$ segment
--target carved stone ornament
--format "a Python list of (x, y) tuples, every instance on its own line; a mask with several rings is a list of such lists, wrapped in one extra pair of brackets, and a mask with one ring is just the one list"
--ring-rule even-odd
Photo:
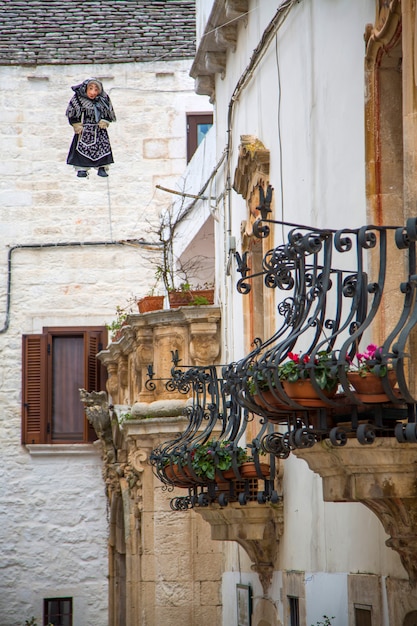
[(269, 177), (270, 152), (256, 136), (252, 135), (241, 135), (241, 143), (239, 147), (239, 155), (234, 178), (233, 189), (247, 200), (249, 192), (253, 189), (254, 183), (254, 176), (256, 179)]
[(375, 24), (367, 24), (365, 30), (364, 38), (367, 46), (366, 55), (366, 60), (369, 66), (373, 65), (382, 47), (386, 50), (393, 46), (401, 35), (401, 4), (400, 0), (377, 0)]
[(243, 507), (237, 503), (230, 503), (226, 508), (221, 508), (214, 505), (206, 508), (197, 508), (196, 511), (211, 525), (211, 536), (213, 540), (230, 541), (235, 541), (241, 545), (253, 562), (252, 569), (258, 573), (265, 596), (271, 584), (279, 545), (279, 540), (283, 532), (284, 521), (283, 512), (283, 504), (261, 506), (255, 502), (250, 502)]

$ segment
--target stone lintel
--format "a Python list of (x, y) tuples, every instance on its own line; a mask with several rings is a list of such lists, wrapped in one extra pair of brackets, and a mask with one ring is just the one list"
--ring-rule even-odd
[(258, 504), (257, 502), (251, 502), (243, 506), (237, 503), (232, 503), (223, 508), (218, 505), (211, 505), (207, 507), (201, 507), (194, 509), (211, 525), (211, 539), (225, 541), (235, 541), (241, 545), (253, 562), (252, 569), (258, 573), (265, 595), (271, 583), (278, 551), (279, 539), (283, 532), (283, 505)]
[(345, 446), (335, 447), (327, 439), (308, 449), (299, 449), (294, 451), (295, 456), (305, 460), (312, 471), (320, 475), (323, 480), (323, 495), (325, 501), (342, 502), (360, 502), (372, 510), (381, 522), (386, 532), (390, 537), (385, 544), (397, 551), (413, 586), (417, 583), (417, 444), (400, 444), (395, 438), (379, 438), (371, 445), (362, 445), (355, 440), (349, 440)]

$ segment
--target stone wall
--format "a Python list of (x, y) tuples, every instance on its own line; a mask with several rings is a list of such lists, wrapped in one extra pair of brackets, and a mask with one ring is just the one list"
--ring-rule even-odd
[[(0, 625), (20, 626), (34, 615), (41, 624), (43, 598), (71, 596), (74, 601), (73, 626), (105, 626), (107, 622), (107, 548), (108, 526), (99, 448), (79, 446), (25, 448), (20, 445), (21, 361), (21, 333), (40, 332), (44, 326), (69, 326), (101, 325), (114, 319), (116, 305), (124, 306), (129, 296), (146, 294), (153, 283), (155, 269), (151, 262), (155, 249), (135, 242), (153, 238), (149, 224), (155, 221), (158, 210), (172, 200), (168, 194), (155, 190), (156, 184), (172, 187), (185, 166), (185, 112), (209, 109), (207, 99), (194, 95), (192, 80), (188, 77), (189, 61), (170, 62), (61, 66), (0, 66), (0, 154), (0, 261), (3, 267), (0, 291), (0, 350), (3, 366), (0, 371), (0, 398), (3, 418), (0, 422), (2, 465), (0, 485), (0, 520), (2, 531), (2, 573), (0, 577)], [(65, 161), (72, 134), (64, 113), (72, 92), (70, 86), (93, 74), (101, 77), (113, 102), (118, 120), (109, 129), (115, 160), (107, 180), (92, 174), (88, 180), (78, 179)], [(14, 247), (10, 257), (10, 307), (7, 311), (8, 252)]]

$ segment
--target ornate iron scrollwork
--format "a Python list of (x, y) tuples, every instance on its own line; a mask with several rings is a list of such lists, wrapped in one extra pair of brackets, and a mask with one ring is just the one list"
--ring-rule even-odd
[[(416, 441), (416, 398), (408, 382), (408, 373), (411, 357), (406, 348), (417, 322), (416, 290), (417, 284), (416, 258), (417, 218), (408, 219), (405, 227), (364, 226), (356, 229), (320, 229), (267, 219), (269, 212), (265, 210), (254, 226), (255, 235), (264, 239), (273, 223), (288, 228), (287, 242), (267, 251), (263, 260), (262, 271), (251, 275), (246, 256), (239, 257), (237, 270), (242, 276), (236, 287), (241, 294), (249, 293), (255, 280), (262, 279), (267, 287), (277, 291), (277, 312), (282, 321), (274, 335), (256, 347), (243, 359), (224, 367), (223, 374), (233, 398), (242, 408), (262, 416), (266, 421), (288, 427), (285, 435), (273, 433), (264, 439), (265, 450), (285, 459), (293, 448), (310, 446), (327, 436), (334, 446), (345, 445), (349, 436), (355, 436), (364, 445), (369, 445), (379, 436), (392, 436), (401, 442)], [(353, 388), (351, 372), (354, 362), (376, 323), (380, 334), (386, 323), (379, 321), (395, 288), (397, 319), (379, 346), (375, 346), (367, 362), (371, 375), (379, 379), (381, 389), (371, 399)], [(317, 399), (317, 407), (305, 398), (294, 398), (282, 376), (282, 367), (295, 352), (300, 361), (296, 377), (308, 379)], [(389, 262), (398, 266), (404, 259), (408, 274), (396, 286), (389, 282), (390, 295), (386, 295)], [(323, 385), (319, 375), (323, 353), (326, 357), (327, 375), (337, 381), (332, 395)], [(279, 292), (285, 292), (285, 297), (279, 298)], [(396, 255), (390, 260), (389, 253)]]
[[(166, 383), (166, 389), (178, 391), (186, 388), (191, 394), (191, 401), (185, 412), (189, 420), (187, 428), (173, 439), (165, 442), (151, 452), (150, 461), (155, 473), (164, 484), (165, 489), (172, 490), (174, 486), (186, 489), (188, 494), (171, 499), (171, 509), (184, 510), (197, 506), (206, 506), (215, 501), (223, 507), (234, 500), (244, 504), (252, 500), (262, 503), (271, 500), (277, 501), (279, 497), (275, 488), (275, 457), (263, 447), (263, 437), (273, 429), (264, 418), (260, 420), (258, 432), (250, 441), (246, 441), (246, 431), (250, 418), (247, 410), (243, 409), (231, 396), (229, 384), (225, 384), (217, 366), (199, 367), (178, 366), (178, 355), (173, 355), (172, 379)], [(254, 474), (249, 479), (243, 472), (243, 462), (250, 459)], [(207, 448), (210, 462), (203, 460), (197, 465), (197, 455)]]

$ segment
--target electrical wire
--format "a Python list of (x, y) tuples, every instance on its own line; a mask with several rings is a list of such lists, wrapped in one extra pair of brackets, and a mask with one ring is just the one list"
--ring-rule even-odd
[(103, 241), (89, 242), (57, 242), (53, 243), (21, 244), (16, 245), (9, 248), (7, 260), (7, 277), (6, 300), (6, 308), (4, 325), (0, 330), (0, 334), (4, 334), (8, 330), (10, 323), (11, 299), (12, 273), (12, 259), (13, 253), (19, 250), (36, 250), (66, 247), (79, 247), (102, 246), (126, 246), (150, 248), (159, 248), (161, 244), (153, 242), (149, 242), (139, 239), (137, 240)]

